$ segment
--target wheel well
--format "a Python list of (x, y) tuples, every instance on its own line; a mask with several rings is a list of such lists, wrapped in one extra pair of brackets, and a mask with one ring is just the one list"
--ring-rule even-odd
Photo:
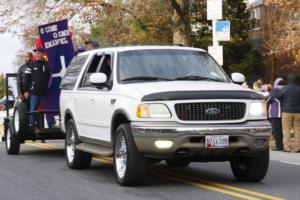
[(66, 113), (64, 121), (65, 126), (66, 126), (68, 121), (71, 119), (72, 119), (72, 115), (68, 112), (69, 113)]
[(118, 115), (117, 113), (113, 119), (112, 125), (111, 128), (111, 141), (114, 141), (114, 138), (116, 130), (119, 125), (124, 123), (128, 123), (129, 121), (126, 116), (122, 113), (119, 113)]

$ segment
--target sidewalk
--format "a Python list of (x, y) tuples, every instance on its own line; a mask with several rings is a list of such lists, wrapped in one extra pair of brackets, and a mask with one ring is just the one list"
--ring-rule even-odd
[(278, 151), (270, 151), (270, 159), (273, 160), (279, 161), (284, 163), (288, 163), (298, 165), (300, 166), (300, 153), (294, 153)]

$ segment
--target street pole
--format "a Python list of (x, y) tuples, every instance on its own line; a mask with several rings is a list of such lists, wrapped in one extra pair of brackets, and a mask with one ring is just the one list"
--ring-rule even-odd
[(222, 0), (207, 0), (207, 20), (212, 20), (212, 38), (213, 42), (212, 46), (208, 46), (208, 53), (219, 63), (217, 64), (223, 65), (223, 47), (219, 45), (219, 41), (217, 40), (221, 40), (217, 37), (218, 35), (218, 33), (216, 28), (218, 24), (218, 20), (222, 19)]
[(213, 34), (213, 46), (219, 46), (219, 42), (216, 37), (216, 24), (217, 20), (212, 20), (212, 24)]

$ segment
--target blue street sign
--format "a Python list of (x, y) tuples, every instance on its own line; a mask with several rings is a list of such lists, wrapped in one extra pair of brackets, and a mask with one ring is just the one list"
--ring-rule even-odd
[(230, 39), (230, 21), (216, 21), (216, 36), (218, 41), (229, 41)]
[(216, 31), (219, 32), (229, 32), (230, 30), (230, 21), (217, 21), (216, 24)]

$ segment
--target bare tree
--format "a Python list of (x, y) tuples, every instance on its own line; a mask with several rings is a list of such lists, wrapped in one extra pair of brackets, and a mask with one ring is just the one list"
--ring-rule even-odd
[(269, 58), (269, 63), (271, 70), (270, 77), (274, 81), (275, 71), (279, 69), (274, 66), (287, 66), (296, 64), (296, 68), (300, 64), (297, 59), (297, 54), (300, 47), (300, 21), (299, 15), (300, 5), (299, 0), (265, 0), (262, 7), (262, 20), (261, 29), (262, 47), (263, 51), (266, 58)]
[(173, 42), (177, 44), (190, 45), (191, 41), (191, 32), (190, 13), (190, 1), (188, 0), (170, 0), (173, 8), (174, 10), (173, 23), (174, 21), (173, 41)]

